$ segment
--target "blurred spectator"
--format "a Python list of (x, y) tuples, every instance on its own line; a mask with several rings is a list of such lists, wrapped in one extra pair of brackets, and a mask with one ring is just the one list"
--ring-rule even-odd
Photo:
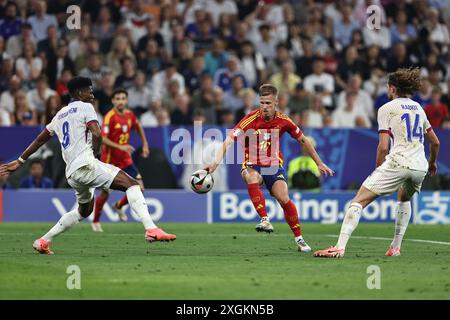
[(200, 54), (198, 54), (193, 57), (192, 61), (191, 66), (184, 75), (186, 85), (187, 89), (191, 95), (200, 87), (200, 83), (202, 75), (205, 74), (204, 61), (204, 56)]
[(13, 124), (17, 126), (33, 126), (38, 124), (36, 112), (29, 107), (29, 103), (25, 92), (20, 90), (15, 93), (14, 97), (14, 101), (15, 107), (13, 115)]
[(162, 36), (159, 31), (159, 27), (157, 22), (156, 19), (152, 18), (153, 19), (149, 19), (146, 23), (146, 33), (140, 38), (138, 43), (137, 46), (138, 55), (139, 59), (143, 59), (145, 56), (145, 52), (147, 49), (148, 43), (150, 40), (155, 41), (157, 46), (158, 50), (164, 47), (164, 41)]
[(430, 123), (433, 128), (440, 128), (445, 120), (449, 118), (449, 113), (448, 106), (441, 102), (441, 92), (440, 88), (435, 87), (432, 91), (431, 100), (430, 104), (427, 105), (424, 110)]
[(193, 40), (195, 50), (203, 51), (206, 50), (210, 50), (213, 45), (214, 41), (214, 30), (213, 26), (209, 20), (207, 19), (203, 19), (205, 20), (200, 21), (198, 27), (198, 34), (192, 37), (192, 42)]
[(301, 29), (300, 25), (294, 22), (293, 23), (289, 23), (288, 28), (288, 33), (287, 38), (285, 43), (287, 47), (289, 50), (291, 57), (295, 59), (301, 57), (303, 54), (302, 44), (301, 33)]
[(299, 58), (295, 60), (296, 69), (296, 73), (303, 79), (305, 79), (305, 77), (309, 75), (313, 72), (313, 68), (312, 67), (315, 60), (317, 58), (313, 51), (313, 49), (312, 42), (308, 39), (303, 39), (302, 41), (302, 45), (303, 55)]
[(47, 55), (55, 52), (57, 48), (58, 42), (58, 30), (56, 25), (49, 25), (46, 31), (46, 38), (45, 38), (41, 40), (37, 43), (37, 53), (40, 54)]
[[(237, 21), (234, 25), (234, 31), (232, 36), (231, 39), (228, 39), (228, 50), (229, 50), (233, 51), (236, 55), (240, 50), (242, 53), (244, 43), (249, 41), (248, 34), (248, 29), (249, 27), (246, 21)], [(253, 51), (255, 51), (254, 47), (253, 47)], [(252, 45), (253, 46), (252, 42), (250, 42)]]
[(121, 66), (121, 72), (115, 79), (114, 87), (117, 88), (122, 88), (127, 90), (133, 86), (135, 77), (137, 71), (136, 69), (136, 65), (134, 61), (131, 57), (126, 56), (120, 60)]
[(144, 56), (144, 58), (141, 58), (138, 63), (138, 68), (144, 72), (150, 78), (162, 68), (163, 62), (160, 55), (157, 42), (151, 39), (147, 41)]
[(375, 120), (375, 114), (373, 106), (373, 102), (371, 96), (365, 91), (361, 88), (362, 82), (361, 76), (359, 74), (355, 74), (349, 79), (347, 88), (345, 91), (341, 91), (338, 97), (337, 102), (337, 109), (341, 109), (346, 107), (348, 105), (347, 96), (350, 92), (356, 95), (356, 108), (360, 112), (366, 115), (369, 125), (371, 120)]
[(100, 42), (100, 47), (105, 49), (105, 51), (101, 50), (102, 52), (109, 51), (110, 44), (111, 40), (114, 36), (115, 29), (116, 29), (115, 25), (112, 21), (111, 10), (107, 5), (103, 5), (99, 10), (98, 17), (92, 27), (92, 33), (97, 34)]
[(105, 74), (100, 81), (100, 87), (94, 90), (94, 97), (98, 102), (98, 106), (99, 110), (102, 115), (106, 115), (107, 113), (112, 107), (111, 97), (114, 90), (114, 77), (110, 71), (109, 73)]
[(357, 29), (359, 29), (359, 25), (356, 21), (352, 19), (352, 9), (350, 5), (344, 5), (341, 10), (342, 18), (334, 22), (333, 31), (333, 35), (335, 43), (336, 48), (340, 51), (341, 49), (346, 47), (350, 44), (352, 32)]
[(138, 43), (139, 39), (143, 37), (147, 31), (146, 24), (150, 19), (154, 18), (149, 13), (144, 10), (144, 0), (134, 0), (131, 4), (131, 9), (124, 13), (125, 25), (126, 29), (130, 32), (132, 42), (134, 46)]
[(376, 45), (385, 50), (389, 49), (391, 46), (391, 34), (389, 30), (385, 25), (381, 25), (381, 27), (372, 29), (372, 30), (368, 28), (363, 28), (363, 35), (364, 41), (366, 46)]
[(176, 103), (176, 101), (175, 103), (177, 97), (180, 93), (180, 86), (179, 81), (175, 79), (168, 81), (166, 94), (162, 97), (161, 102), (162, 107), (170, 112), (171, 112), (175, 109)]
[(235, 111), (243, 106), (244, 104), (241, 94), (240, 94), (242, 89), (244, 89), (244, 83), (242, 77), (238, 75), (236, 75), (231, 78), (231, 90), (225, 91), (224, 94), (224, 100), (225, 108)]
[(194, 122), (192, 122), (193, 110), (190, 104), (189, 96), (184, 93), (182, 93), (177, 96), (176, 101), (176, 106), (175, 110), (171, 113), (171, 123), (174, 125), (190, 125)]
[(447, 84), (447, 90), (445, 90), (446, 94), (441, 97), (441, 102), (448, 106), (450, 106), (450, 77), (447, 81), (446, 86)]
[(220, 121), (221, 125), (227, 128), (233, 128), (235, 125), (237, 120), (235, 116), (235, 113), (228, 109), (224, 109), (220, 114)]
[(361, 55), (365, 53), (366, 48), (366, 44), (364, 43), (364, 39), (363, 34), (361, 30), (357, 29), (358, 30), (354, 30), (351, 35), (351, 40), (349, 45), (353, 46), (356, 48), (357, 48), (359, 54)]
[(298, 83), (297, 85), (294, 93), (290, 98), (289, 102), (288, 107), (291, 112), (296, 112), (299, 114), (309, 109), (312, 103), (312, 98), (311, 94), (307, 92), (304, 88), (304, 86), (302, 83)]
[(283, 91), (279, 93), (278, 102), (278, 106), (277, 104), (276, 110), (286, 115), (289, 115), (289, 111), (288, 106), (290, 100), (290, 96), (288, 92), (284, 91)]
[(412, 99), (420, 104), (423, 108), (431, 102), (431, 98), (432, 88), (428, 79), (429, 78), (422, 78), (421, 81), (421, 85), (419, 91), (414, 95)]
[(15, 59), (24, 54), (23, 53), (23, 48), (25, 43), (30, 42), (36, 45), (36, 42), (32, 34), (32, 28), (30, 24), (26, 22), (21, 24), (20, 33), (9, 38), (6, 43), (6, 52), (10, 55)]
[(240, 91), (240, 95), (242, 99), (243, 103), (243, 106), (235, 112), (236, 116), (236, 119), (241, 119), (258, 108), (258, 106), (255, 99), (256, 99), (256, 93), (252, 90), (254, 89), (246, 88), (248, 89), (243, 89)]
[(219, 22), (219, 18), (221, 14), (225, 13), (230, 15), (232, 20), (234, 20), (237, 16), (238, 12), (237, 7), (235, 2), (231, 0), (209, 0), (206, 9), (211, 15), (212, 17), (213, 24), (217, 26)]
[(204, 0), (185, 0), (187, 1), (179, 2), (176, 5), (176, 10), (179, 16), (181, 16), (182, 20), (184, 21), (184, 25), (186, 26), (195, 21), (195, 12), (199, 9), (203, 9)]
[(333, 121), (333, 126), (340, 128), (348, 128), (363, 127), (370, 128), (370, 122), (363, 110), (360, 109), (356, 104), (357, 94), (353, 92), (348, 92), (345, 96), (345, 106), (334, 111), (332, 115)]
[(322, 98), (318, 95), (314, 95), (312, 99), (312, 104), (310, 109), (303, 112), (302, 117), (302, 123), (304, 127), (317, 128), (322, 128), (324, 125), (324, 118), (327, 114), (327, 112), (323, 105)]
[(138, 116), (143, 113), (147, 110), (151, 102), (152, 95), (150, 89), (146, 85), (146, 78), (145, 74), (141, 71), (137, 71), (135, 77), (134, 81), (134, 85), (128, 89), (128, 107)]
[(79, 70), (78, 73), (89, 65), (89, 59), (90, 59), (92, 55), (97, 55), (101, 63), (104, 61), (104, 57), (101, 53), (99, 49), (99, 43), (97, 38), (93, 36), (89, 36), (84, 42), (82, 46), (83, 47), (83, 51), (77, 57), (75, 61), (76, 70)]
[(433, 7), (428, 10), (428, 16), (427, 27), (430, 33), (430, 40), (439, 45), (441, 49), (441, 52), (446, 53), (448, 49), (448, 45), (450, 44), (450, 39), (449, 32), (447, 28), (444, 24), (439, 23), (439, 11)]
[(20, 184), (20, 188), (27, 188), (27, 189), (31, 188), (50, 189), (54, 187), (53, 181), (49, 178), (44, 176), (44, 163), (41, 159), (35, 158), (29, 161), (29, 175), (21, 179)]
[(112, 45), (111, 50), (106, 57), (106, 63), (108, 67), (113, 73), (116, 76), (121, 73), (121, 62), (124, 58), (128, 58), (132, 60), (134, 64), (136, 64), (136, 60), (127, 38), (123, 36), (118, 36), (114, 38)]
[(202, 22), (209, 19), (207, 12), (204, 7), (198, 7), (194, 12), (194, 21), (191, 22), (187, 24), (185, 29), (185, 33), (190, 39), (194, 39), (200, 35), (200, 26)]
[(40, 75), (36, 82), (36, 88), (32, 90), (27, 93), (27, 98), (29, 105), (30, 109), (36, 112), (38, 117), (39, 123), (42, 116), (43, 117), (45, 113), (47, 99), (51, 96), (56, 95), (56, 92), (48, 87), (47, 78), (45, 75)]
[(211, 51), (208, 51), (205, 56), (205, 68), (207, 72), (213, 76), (219, 68), (224, 68), (228, 59), (228, 54), (225, 50), (225, 44), (223, 40), (224, 39), (216, 38), (215, 37)]
[(216, 123), (216, 116), (215, 97), (213, 79), (209, 74), (206, 73), (201, 76), (200, 83), (200, 87), (192, 93), (192, 105), (194, 109), (204, 108), (205, 111), (206, 121), (208, 124), (212, 124)]
[(48, 81), (50, 87), (55, 88), (57, 79), (61, 77), (63, 70), (70, 70), (73, 75), (75, 68), (73, 61), (70, 58), (68, 54), (68, 44), (64, 39), (59, 40), (57, 45), (56, 52), (51, 52), (47, 57), (47, 64), (46, 73)]
[(180, 86), (179, 91), (180, 94), (185, 92), (185, 84), (183, 76), (179, 73), (177, 71), (173, 63), (174, 62), (167, 62), (163, 70), (155, 74), (152, 79), (152, 87), (154, 99), (160, 99), (165, 96), (167, 92), (168, 84), (171, 80), (177, 80)]
[(271, 34), (271, 28), (269, 24), (264, 24), (259, 27), (260, 39), (254, 41), (256, 51), (261, 53), (265, 59), (269, 60), (270, 59), (274, 59), (276, 56), (276, 46), (279, 40)]
[(393, 22), (396, 17), (398, 17), (398, 13), (401, 11), (404, 12), (407, 18), (407, 23), (409, 24), (413, 24), (414, 22), (414, 18), (416, 15), (415, 9), (414, 7), (409, 1), (405, 0), (396, 0), (387, 4), (385, 7), (386, 14), (389, 24)]
[(0, 35), (7, 41), (11, 37), (19, 34), (21, 26), (21, 20), (18, 15), (18, 7), (16, 3), (9, 0), (6, 5), (5, 10), (4, 18), (0, 25)]
[(0, 97), (0, 109), (4, 109), (10, 113), (11, 114), (13, 113), (15, 108), (14, 101), (14, 97), (16, 93), (20, 90), (22, 84), (21, 80), (18, 76), (14, 75), (10, 78), (9, 83), (9, 85), (8, 90), (3, 91)]
[(24, 52), (22, 56), (16, 60), (16, 70), (17, 74), (20, 78), (24, 84), (25, 84), (29, 87), (33, 87), (33, 81), (37, 79), (41, 72), (43, 67), (43, 62), (41, 58), (35, 55), (35, 49), (33, 43), (29, 42), (24, 44)]
[(304, 78), (304, 87), (306, 91), (313, 93), (321, 97), (323, 105), (327, 108), (332, 108), (333, 106), (332, 94), (335, 88), (334, 85), (334, 79), (331, 75), (324, 72), (324, 63), (322, 59), (315, 59), (313, 66), (313, 73)]
[(347, 84), (351, 76), (355, 74), (362, 74), (365, 72), (365, 68), (364, 64), (360, 58), (358, 57), (358, 53), (356, 48), (352, 46), (348, 46), (345, 51), (345, 55), (338, 65), (337, 73), (335, 77), (336, 81), (336, 85), (339, 89), (343, 90), (347, 89)]
[(91, 79), (93, 84), (93, 88), (95, 89), (99, 88), (100, 84), (100, 81), (105, 74), (111, 72), (111, 71), (108, 67), (104, 66), (102, 66), (101, 58), (99, 53), (92, 53), (88, 58), (88, 62), (87, 67), (82, 69), (79, 74), (79, 76), (86, 77)]
[(228, 42), (232, 39), (233, 35), (233, 24), (234, 20), (231, 14), (227, 13), (221, 13), (219, 17), (219, 22), (217, 28), (218, 32), (218, 36), (222, 37), (224, 39)]
[(236, 76), (241, 77), (244, 87), (248, 86), (246, 77), (242, 72), (239, 67), (239, 59), (234, 55), (229, 55), (225, 68), (218, 69), (214, 75), (214, 83), (223, 89), (224, 93), (225, 92), (232, 90), (232, 79)]
[(396, 20), (394, 24), (390, 26), (391, 40), (393, 45), (399, 42), (408, 43), (415, 39), (417, 37), (417, 33), (415, 28), (413, 24), (408, 23), (408, 18), (406, 12), (401, 10), (396, 13)]
[(403, 43), (398, 43), (394, 45), (393, 50), (392, 57), (388, 58), (387, 65), (387, 71), (390, 72), (395, 72), (397, 69), (402, 68), (407, 68), (413, 66), (413, 64), (409, 56), (407, 48), (405, 44)]
[(283, 62), (289, 62), (293, 63), (293, 61), (290, 55), (288, 48), (283, 43), (279, 43), (276, 47), (276, 54), (275, 58), (268, 61), (267, 66), (267, 71), (269, 74), (273, 74), (278, 72), (281, 70)]
[(158, 126), (158, 121), (156, 115), (157, 111), (162, 110), (166, 110), (161, 107), (161, 103), (159, 100), (155, 100), (150, 103), (147, 111), (143, 113), (140, 117), (140, 122), (143, 127), (154, 127)]
[(191, 65), (192, 60), (193, 56), (193, 49), (191, 41), (188, 39), (184, 39), (179, 45), (179, 49), (177, 57), (174, 59), (174, 63), (177, 70), (180, 74), (185, 75), (188, 73), (192, 66)]
[(241, 45), (239, 54), (239, 58), (241, 63), (241, 71), (246, 77), (248, 81), (248, 86), (254, 87), (266, 79), (266, 65), (263, 57), (260, 52), (255, 52), (252, 42), (245, 40)]
[(61, 101), (60, 97), (58, 95), (55, 95), (51, 96), (47, 99), (46, 104), (45, 117), (42, 117), (41, 125), (45, 125), (49, 124), (58, 111), (62, 108)]
[(11, 126), (11, 116), (9, 112), (2, 108), (0, 108), (0, 126), (5, 126), (3, 127), (10, 126)]
[[(8, 90), (9, 86), (10, 79), (14, 76), (18, 78), (13, 72), (14, 72), (14, 61), (12, 57), (10, 55), (9, 58), (6, 54), (1, 58), (0, 59), (0, 92), (2, 92), (6, 90)], [(1, 103), (0, 106), (1, 108)]]
[(37, 1), (33, 2), (35, 15), (30, 16), (28, 19), (28, 23), (30, 23), (32, 27), (33, 31), (33, 36), (38, 42), (47, 38), (47, 28), (51, 25), (58, 26), (57, 20), (55, 16), (47, 13), (47, 5), (46, 1), (42, 0)]
[[(71, 59), (75, 62), (78, 57), (83, 53), (83, 51), (87, 50), (87, 40), (89, 37), (91, 33), (91, 29), (89, 24), (83, 24), (82, 23), (81, 28), (78, 33), (77, 31), (76, 37), (70, 40), (69, 43), (69, 55)], [(97, 48), (99, 51), (99, 46)]]
[(270, 81), (278, 90), (280, 93), (284, 93), (293, 94), (295, 90), (297, 85), (301, 82), (301, 78), (294, 73), (294, 68), (291, 62), (288, 60), (282, 63), (280, 71), (276, 73), (271, 76)]

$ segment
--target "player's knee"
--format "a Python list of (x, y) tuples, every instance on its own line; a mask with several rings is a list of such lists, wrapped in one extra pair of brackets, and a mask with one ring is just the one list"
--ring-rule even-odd
[(290, 201), (290, 199), (288, 195), (276, 195), (275, 197), (276, 199), (280, 204), (282, 206), (286, 204)]

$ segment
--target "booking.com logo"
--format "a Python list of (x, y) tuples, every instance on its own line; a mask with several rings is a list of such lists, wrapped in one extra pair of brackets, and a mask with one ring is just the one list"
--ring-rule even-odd
[[(266, 130), (268, 129), (249, 129), (244, 132), (240, 129), (232, 130), (226, 130), (225, 137), (220, 129), (214, 128), (203, 130), (202, 121), (194, 121), (193, 137), (190, 131), (184, 128), (177, 128), (171, 134), (170, 141), (177, 143), (172, 147), (171, 154), (171, 162), (177, 165), (186, 164), (202, 165), (205, 164), (211, 164), (215, 159), (216, 154), (221, 151), (225, 138), (229, 136), (236, 140), (240, 146), (237, 148), (230, 146), (221, 162), (227, 164), (241, 164), (245, 162), (249, 165), (258, 163), (263, 166), (264, 174), (274, 174), (279, 170), (280, 160), (278, 157), (280, 130), (276, 129)], [(248, 151), (246, 156), (242, 150), (244, 145), (247, 146)]]

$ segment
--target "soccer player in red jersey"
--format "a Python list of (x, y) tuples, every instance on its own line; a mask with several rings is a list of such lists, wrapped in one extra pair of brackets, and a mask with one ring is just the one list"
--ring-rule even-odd
[(260, 189), (260, 185), (264, 182), (271, 195), (277, 200), (283, 209), (286, 221), (289, 225), (294, 235), (299, 251), (308, 252), (312, 250), (302, 237), (302, 232), (296, 207), (289, 197), (285, 173), (283, 166), (283, 158), (279, 148), (279, 138), (286, 132), (302, 144), (304, 148), (316, 163), (322, 174), (334, 176), (334, 172), (323, 163), (312, 144), (303, 134), (299, 127), (293, 123), (289, 117), (275, 110), (278, 102), (278, 89), (270, 84), (264, 84), (259, 88), (260, 108), (249, 114), (240, 121), (230, 133), (226, 139), (221, 150), (216, 154), (214, 162), (205, 168), (211, 173), (215, 171), (225, 155), (227, 148), (238, 139), (244, 146), (244, 160), (242, 166), (241, 174), (247, 186), (250, 198), (261, 220), (255, 227), (258, 232), (273, 232), (273, 228), (267, 215), (264, 196)]
[[(144, 190), (142, 178), (133, 162), (131, 155), (135, 150), (129, 143), (130, 134), (131, 130), (137, 130), (142, 142), (142, 157), (146, 158), (149, 154), (149, 149), (147, 140), (144, 131), (135, 116), (133, 112), (127, 109), (128, 99), (128, 94), (126, 90), (122, 89), (118, 89), (113, 92), (111, 99), (113, 107), (106, 115), (102, 126), (103, 146), (100, 161), (111, 164), (121, 169), (126, 173), (137, 180), (141, 186), (141, 190)], [(101, 225), (99, 221), (103, 207), (109, 196), (109, 190), (102, 190), (95, 202), (94, 219), (92, 225), (93, 232), (103, 232)], [(122, 211), (122, 207), (129, 202), (126, 196), (125, 196), (114, 204), (113, 208), (117, 213), (121, 221), (127, 221), (127, 215)]]

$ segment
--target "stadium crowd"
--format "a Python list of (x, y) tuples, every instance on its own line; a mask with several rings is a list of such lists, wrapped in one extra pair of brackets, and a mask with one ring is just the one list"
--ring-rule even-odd
[[(279, 109), (303, 127), (317, 128), (326, 127), (375, 127), (377, 109), (389, 100), (386, 94), (386, 74), (401, 67), (417, 66), (421, 68), (422, 88), (414, 97), (424, 108), (433, 126), (450, 129), (449, 107), (450, 103), (450, 0), (289, 0), (241, 1), (223, 0), (100, 0), (78, 1), (82, 13), (80, 30), (68, 30), (66, 8), (76, 1), (56, 0), (0, 0), (0, 126), (25, 126), (46, 124), (63, 104), (68, 102), (67, 82), (75, 75), (90, 77), (94, 81), (95, 106), (100, 117), (105, 115), (111, 107), (110, 96), (115, 88), (126, 88), (129, 93), (129, 106), (139, 117), (144, 127), (192, 124), (194, 119), (230, 127), (258, 106), (257, 90), (260, 84), (270, 82), (279, 89)], [(380, 15), (380, 27), (372, 30), (367, 27), (367, 8), (377, 4)]]

